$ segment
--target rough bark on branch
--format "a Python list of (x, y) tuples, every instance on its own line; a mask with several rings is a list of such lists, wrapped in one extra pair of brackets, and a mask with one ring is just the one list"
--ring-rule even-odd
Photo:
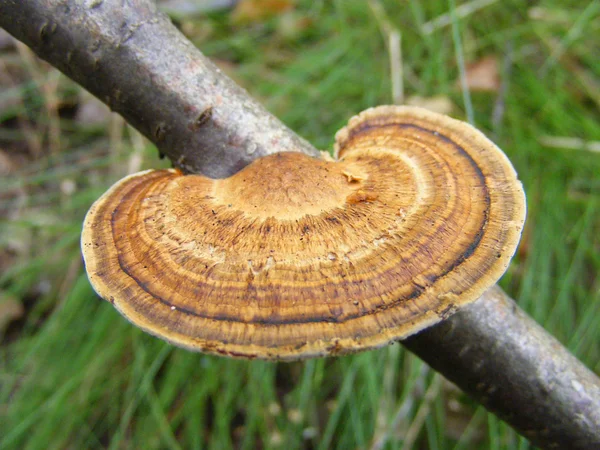
[[(156, 144), (176, 165), (186, 171), (220, 177), (234, 173), (255, 158), (277, 151), (294, 150), (316, 155), (316, 150), (267, 112), (217, 69), (177, 31), (149, 0), (0, 0), (0, 26), (28, 45), (38, 54), (100, 98)], [(447, 320), (406, 340), (406, 346), (537, 445), (548, 448), (600, 449), (600, 380), (523, 312), (497, 288), (492, 288), (479, 300)]]
[(521, 309), (499, 287), (495, 286), (486, 291), (476, 302), (464, 308), (447, 320), (403, 341), (405, 346), (487, 408), (495, 413), (533, 443), (545, 448), (570, 449), (585, 449), (600, 448), (600, 382), (597, 377)]
[(185, 172), (200, 173), (217, 178), (224, 177), (242, 168), (255, 158), (283, 150), (317, 154), (312, 146), (292, 132), (210, 62), (174, 27), (167, 16), (157, 11), (154, 2), (144, 0), (0, 0), (0, 26), (33, 49), (36, 53), (95, 95), (157, 145), (160, 151)]

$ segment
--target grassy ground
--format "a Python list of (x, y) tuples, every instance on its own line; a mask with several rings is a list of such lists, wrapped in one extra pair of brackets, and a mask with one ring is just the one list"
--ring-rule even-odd
[[(130, 170), (161, 165), (153, 148), (115, 117), (80, 118), (88, 102), (71, 82), (33, 59), (25, 48), (3, 50), (0, 71), (0, 171), (0, 334), (0, 447), (4, 449), (157, 448), (334, 448), (527, 449), (528, 442), (467, 398), (398, 345), (354, 356), (289, 364), (235, 361), (178, 350), (135, 329), (95, 295), (84, 274), (78, 244), (82, 218), (90, 204), (113, 182)], [(529, 312), (596, 372), (600, 371), (600, 154), (588, 150), (600, 140), (600, 1), (472, 1), (482, 7), (463, 16), (453, 1), (301, 2), (293, 11), (258, 22), (234, 23), (227, 11), (177, 21), (194, 42), (292, 128), (321, 148), (331, 148), (334, 133), (353, 114), (370, 106), (392, 102), (388, 41), (389, 28), (401, 31), (405, 96), (441, 96), (453, 104), (452, 116), (470, 118), (506, 151), (522, 178), (529, 200), (528, 225), (518, 255), (501, 284)], [(497, 57), (502, 85), (489, 92), (466, 92), (459, 79), (470, 73), (468, 65), (487, 56)], [(558, 137), (580, 138), (588, 149), (564, 149), (582, 142), (563, 142)], [(434, 21), (432, 33), (425, 34), (433, 19), (447, 17), (448, 23)]]

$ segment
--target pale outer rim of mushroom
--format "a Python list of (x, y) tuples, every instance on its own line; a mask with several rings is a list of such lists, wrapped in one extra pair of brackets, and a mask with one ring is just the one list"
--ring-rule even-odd
[[(114, 297), (103, 283), (89, 272), (95, 272), (95, 262), (83, 243), (92, 241), (91, 228), (87, 225), (94, 211), (122, 185), (132, 178), (142, 176), (153, 171), (151, 169), (126, 176), (117, 182), (94, 203), (85, 218), (82, 234), (81, 246), (87, 272), (92, 286), (98, 295), (107, 300), (114, 299), (113, 306), (128, 320), (141, 329), (174, 345), (193, 351), (198, 351), (238, 358), (251, 358), (281, 360), (293, 360), (332, 355), (338, 355), (379, 348), (406, 338), (447, 318), (432, 310), (428, 311), (413, 322), (410, 330), (398, 334), (399, 329), (406, 329), (409, 324), (404, 323), (396, 328), (391, 328), (374, 335), (361, 338), (359, 342), (351, 338), (339, 338), (331, 340), (316, 340), (308, 343), (299, 350), (291, 346), (282, 346), (272, 350), (263, 346), (227, 344), (217, 341), (210, 341), (179, 335), (158, 327), (147, 320), (145, 316), (136, 311), (128, 304)], [(465, 122), (418, 107), (389, 105), (370, 108), (351, 118), (347, 126), (336, 132), (334, 149), (336, 160), (340, 151), (340, 142), (347, 139), (349, 135), (349, 129), (368, 118), (386, 114), (391, 115), (410, 115), (415, 118), (439, 123), (445, 128), (466, 136), (475, 145), (479, 142), (510, 170), (516, 191), (522, 198), (522, 208), (515, 213), (514, 223), (519, 222), (519, 227), (509, 227), (505, 247), (514, 249), (510, 252), (504, 252), (487, 274), (482, 277), (461, 295), (460, 305), (450, 313), (452, 314), (464, 306), (475, 301), (504, 274), (517, 248), (525, 220), (526, 212), (525, 194), (516, 172), (507, 155), (480, 131)], [(173, 173), (178, 172), (174, 169), (167, 169)], [(333, 352), (326, 349), (331, 347), (335, 348)]]

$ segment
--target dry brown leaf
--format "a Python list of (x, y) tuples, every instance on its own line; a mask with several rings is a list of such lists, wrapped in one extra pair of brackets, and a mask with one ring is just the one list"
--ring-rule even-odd
[[(470, 91), (478, 91), (497, 92), (500, 88), (501, 82), (500, 78), (498, 61), (495, 56), (487, 56), (466, 66), (466, 82), (467, 86)], [(457, 81), (457, 85), (460, 85), (460, 81)]]
[(437, 113), (449, 115), (452, 113), (454, 106), (452, 102), (448, 97), (444, 96), (423, 97), (417, 96), (412, 96), (406, 99), (406, 105), (421, 107)]
[(294, 6), (292, 0), (241, 0), (232, 12), (231, 17), (234, 23), (246, 23), (259, 22), (281, 13), (291, 10)]
[(301, 14), (295, 11), (289, 11), (280, 15), (276, 28), (276, 33), (282, 38), (291, 41), (295, 40), (301, 37), (307, 30), (313, 26), (313, 21), (310, 17)]
[(24, 313), (24, 309), (22, 304), (17, 297), (9, 293), (0, 291), (0, 333), (3, 333), (7, 326), (13, 321), (18, 319), (22, 317)]

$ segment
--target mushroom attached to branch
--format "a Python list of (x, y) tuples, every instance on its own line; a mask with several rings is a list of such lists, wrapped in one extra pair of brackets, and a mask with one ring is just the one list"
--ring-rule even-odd
[(213, 180), (200, 175), (184, 175), (176, 170), (155, 170), (137, 173), (118, 182), (92, 206), (85, 220), (82, 247), (89, 279), (99, 295), (111, 302), (128, 320), (150, 333), (188, 349), (247, 358), (294, 359), (345, 353), (378, 347), (406, 337), (445, 318), (464, 305), (474, 301), (504, 273), (516, 248), (525, 219), (525, 197), (515, 172), (505, 155), (479, 131), (462, 122), (417, 108), (387, 106), (370, 109), (353, 118), (336, 136), (336, 160), (317, 159), (300, 153), (286, 152), (263, 157), (229, 178)]

